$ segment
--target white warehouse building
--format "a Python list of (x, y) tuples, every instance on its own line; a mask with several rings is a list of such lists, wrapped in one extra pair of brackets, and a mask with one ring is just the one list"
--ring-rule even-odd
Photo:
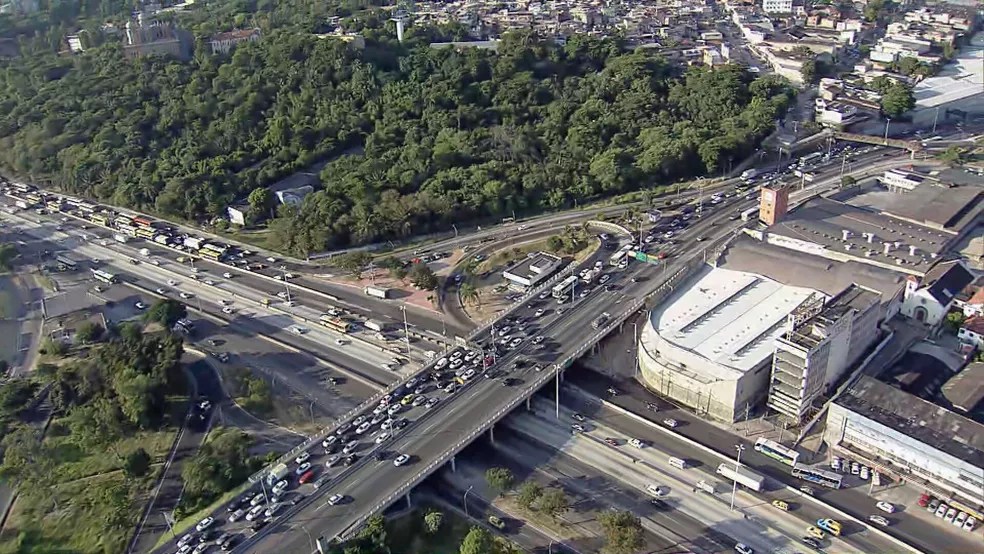
[(647, 386), (659, 394), (694, 409), (698, 413), (715, 419), (732, 422), (743, 419), (750, 408), (763, 401), (768, 392), (775, 341), (787, 328), (788, 316), (818, 291), (809, 288), (789, 286), (756, 274), (728, 269), (709, 267), (649, 313), (649, 321), (641, 333), (639, 347), (640, 373)]

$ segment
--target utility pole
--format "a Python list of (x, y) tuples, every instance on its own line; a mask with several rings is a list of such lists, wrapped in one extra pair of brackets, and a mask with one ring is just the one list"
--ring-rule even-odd
[(410, 343), (410, 339), (408, 323), (406, 311), (406, 305), (400, 307), (403, 314), (404, 323), (405, 337), (407, 351), (407, 355), (409, 358), (411, 352)]
[(940, 106), (937, 106), (932, 130), (932, 134), (934, 134), (935, 136), (937, 126), (938, 118), (939, 116)]
[(887, 142), (888, 139), (890, 122), (891, 122), (891, 118), (886, 118), (886, 122), (884, 138)]
[[(744, 446), (739, 444), (735, 446), (737, 453), (735, 468), (736, 477), (739, 472), (740, 464), (740, 460), (741, 454), (745, 448)], [(736, 493), (738, 483), (736, 479), (733, 483), (733, 488), (730, 505), (730, 510), (733, 511), (734, 509)]]

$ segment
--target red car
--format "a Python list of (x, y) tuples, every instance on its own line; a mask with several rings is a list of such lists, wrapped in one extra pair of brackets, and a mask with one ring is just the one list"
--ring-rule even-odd
[(609, 437), (605, 438), (605, 442), (610, 446), (616, 447), (620, 445), (619, 444), (617, 440), (613, 438)]
[(929, 494), (923, 493), (918, 500), (918, 506), (926, 508), (932, 498)]
[(314, 478), (315, 474), (314, 470), (309, 470), (302, 474), (299, 479), (299, 484), (304, 484), (310, 482)]

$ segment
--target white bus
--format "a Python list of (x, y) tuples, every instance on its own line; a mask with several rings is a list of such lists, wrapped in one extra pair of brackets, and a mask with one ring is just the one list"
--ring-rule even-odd
[(614, 267), (620, 265), (623, 261), (627, 259), (628, 254), (632, 248), (631, 245), (625, 245), (614, 254), (610, 259), (609, 264)]
[(823, 156), (823, 152), (815, 152), (804, 156), (799, 159), (798, 164), (801, 168), (817, 161)]
[(833, 472), (817, 468), (813, 468), (799, 464), (793, 465), (792, 473), (793, 477), (805, 480), (828, 488), (837, 489), (841, 488), (842, 480), (841, 475)]
[(98, 269), (93, 269), (92, 272), (93, 276), (98, 280), (103, 282), (112, 284), (118, 282), (118, 277), (114, 274), (109, 273)]
[(787, 448), (776, 442), (764, 438), (760, 438), (755, 442), (754, 449), (764, 455), (790, 466), (794, 466), (798, 463), (799, 453), (794, 450)]
[(571, 275), (556, 285), (552, 289), (552, 296), (557, 299), (565, 297), (573, 292), (579, 282), (579, 276), (575, 275)]

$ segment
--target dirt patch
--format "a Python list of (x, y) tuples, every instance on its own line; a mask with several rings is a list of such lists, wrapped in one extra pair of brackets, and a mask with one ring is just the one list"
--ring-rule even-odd
[(398, 280), (391, 276), (389, 270), (375, 267), (372, 276), (367, 270), (356, 280), (354, 276), (344, 277), (336, 276), (328, 277), (324, 276), (316, 277), (330, 283), (362, 289), (367, 286), (373, 286), (392, 289), (392, 298), (431, 311), (438, 312), (436, 307), (437, 291), (417, 290), (403, 280)]
[(220, 369), (228, 393), (242, 410), (260, 420), (303, 434), (311, 434), (324, 426), (318, 421), (323, 415), (320, 409), (281, 382), (262, 373), (242, 366), (224, 365)]
[(546, 530), (553, 537), (565, 541), (590, 538), (595, 535), (579, 525), (573, 524), (562, 519), (555, 519), (544, 514), (527, 509), (519, 505), (513, 495), (497, 497), (492, 503), (498, 509), (518, 519), (527, 520), (535, 527)]

